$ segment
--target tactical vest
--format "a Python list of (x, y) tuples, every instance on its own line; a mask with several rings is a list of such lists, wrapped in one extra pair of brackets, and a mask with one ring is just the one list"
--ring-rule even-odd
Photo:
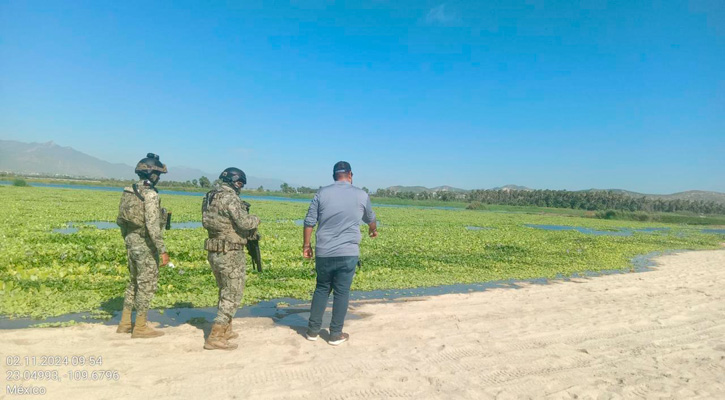
[[(145, 189), (141, 189), (134, 183), (131, 187), (125, 187), (122, 195), (119, 207), (119, 213), (117, 219), (117, 223), (120, 227), (122, 224), (129, 230), (137, 230), (145, 228), (145, 207), (144, 203), (145, 199), (141, 192)], [(161, 208), (161, 214), (160, 223), (162, 230), (166, 222), (168, 214), (166, 209)]]
[(208, 232), (209, 237), (205, 242), (205, 250), (223, 252), (233, 250), (241, 250), (247, 242), (247, 237), (246, 232), (236, 232), (232, 221), (228, 214), (227, 206), (241, 206), (241, 199), (233, 192), (224, 188), (216, 188), (206, 194), (202, 206), (202, 222), (203, 226)]

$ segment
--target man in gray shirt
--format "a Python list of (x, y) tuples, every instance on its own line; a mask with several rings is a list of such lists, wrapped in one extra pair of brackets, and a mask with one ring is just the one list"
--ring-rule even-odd
[(348, 334), (342, 332), (349, 301), (349, 293), (359, 256), (359, 244), (361, 240), (360, 221), (368, 224), (368, 233), (371, 238), (377, 237), (376, 221), (368, 193), (352, 185), (352, 171), (349, 163), (340, 160), (333, 168), (333, 177), (335, 183), (320, 189), (311, 202), (304, 224), (303, 247), (303, 256), (308, 259), (314, 257), (310, 241), (314, 226), (318, 225), (316, 236), (316, 266), (317, 282), (312, 302), (308, 328), (306, 336), (308, 340), (317, 340), (329, 295), (333, 290), (334, 292), (329, 344), (338, 346), (349, 338)]

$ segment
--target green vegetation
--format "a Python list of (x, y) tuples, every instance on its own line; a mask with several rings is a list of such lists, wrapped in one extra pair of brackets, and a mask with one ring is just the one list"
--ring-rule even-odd
[[(376, 211), (381, 222), (379, 239), (363, 238), (362, 256), (364, 268), (357, 274), (353, 290), (392, 289), (509, 279), (523, 279), (606, 269), (628, 269), (631, 257), (655, 251), (674, 249), (715, 249), (723, 239), (721, 235), (703, 234), (693, 227), (638, 221), (617, 221), (540, 213), (536, 214), (390, 207), (378, 207)], [(120, 194), (113, 192), (0, 186), (0, 200), (4, 206), (0, 212), (0, 309), (0, 315), (31, 316), (39, 317), (86, 311), (110, 312), (120, 309), (127, 277), (126, 252), (118, 230), (100, 230), (90, 225), (81, 225), (77, 233), (67, 235), (51, 232), (71, 222), (96, 221), (115, 221)], [(250, 200), (253, 204), (252, 210), (262, 218), (262, 255), (266, 270), (261, 274), (248, 270), (244, 304), (282, 297), (309, 299), (314, 288), (313, 265), (301, 258), (301, 228), (293, 222), (305, 215), (307, 203)], [(167, 245), (175, 268), (161, 268), (158, 291), (152, 307), (203, 307), (216, 305), (217, 290), (202, 245), (206, 232), (201, 228), (166, 231)], [(602, 230), (618, 228), (671, 227), (668, 231), (637, 233), (630, 237), (585, 235), (574, 231), (547, 231), (528, 228), (524, 224), (547, 224), (581, 226)], [(162, 195), (162, 204), (174, 213), (174, 222), (199, 221), (200, 197)], [(467, 230), (466, 225), (494, 228), (476, 231)]]
[(13, 180), (13, 186), (20, 187), (24, 187), (28, 186), (27, 182), (23, 179), (19, 179), (19, 178)]
[(528, 206), (558, 208), (593, 211), (600, 210), (613, 210), (631, 212), (686, 212), (702, 214), (725, 214), (725, 204), (712, 201), (652, 198), (643, 195), (637, 196), (621, 191), (607, 191), (603, 190), (593, 191), (539, 190), (515, 190), (507, 189), (475, 190), (467, 192), (438, 191), (434, 192), (429, 191), (417, 192), (396, 191), (389, 189), (378, 189), (374, 196), (416, 200), (464, 201), (471, 204), (473, 208), (486, 204), (491, 204), (515, 206)]
[(502, 212), (535, 213), (564, 215), (582, 217), (593, 217), (595, 214), (591, 211), (575, 209), (559, 208), (532, 206), (519, 206), (507, 205), (485, 204), (477, 202), (467, 204), (466, 209), (471, 210)]
[(468, 204), (464, 202), (460, 202), (436, 200), (419, 200), (403, 199), (392, 197), (381, 197), (371, 196), (371, 201), (375, 204), (395, 205), (417, 207), (435, 207), (458, 208), (464, 209)]

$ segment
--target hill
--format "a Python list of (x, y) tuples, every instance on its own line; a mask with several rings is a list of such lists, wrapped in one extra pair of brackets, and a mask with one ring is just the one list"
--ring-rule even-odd
[(78, 151), (70, 147), (62, 147), (53, 142), (41, 143), (25, 143), (13, 141), (0, 140), (0, 171), (11, 172), (25, 174), (39, 174), (51, 176), (67, 176), (89, 178), (133, 179), (133, 168), (123, 164), (115, 164), (107, 162)]
[(395, 192), (410, 192), (414, 193), (431, 192), (439, 192), (443, 191), (454, 192), (459, 192), (464, 193), (469, 191), (467, 190), (453, 187), (449, 186), (441, 186), (430, 188), (419, 186), (402, 186), (399, 185), (395, 186), (391, 186), (385, 189)]
[[(709, 191), (705, 191), (691, 190), (693, 191), (680, 192), (668, 195), (663, 195), (664, 198), (669, 199), (676, 199), (696, 201), (710, 201), (718, 203), (725, 204), (725, 193), (713, 192)], [(652, 196), (657, 197), (657, 195), (649, 195)]]
[(432, 191), (441, 192), (441, 191), (446, 192), (457, 192), (464, 193), (469, 191), (467, 190), (453, 187), (449, 186), (439, 186), (431, 189)]
[[(133, 166), (121, 163), (112, 163), (102, 160), (69, 147), (60, 146), (51, 141), (44, 143), (28, 143), (5, 140), (0, 140), (0, 171), (9, 172), (18, 174), (95, 179), (116, 179), (127, 180), (136, 178), (133, 170)], [(163, 177), (164, 180), (184, 182), (206, 176), (212, 181), (218, 177), (219, 172), (214, 173), (184, 166), (168, 166), (169, 173)], [(256, 188), (260, 186), (270, 189), (278, 189), (283, 182), (282, 180), (248, 176), (247, 188)]]
[[(385, 189), (395, 192), (410, 192), (414, 193), (431, 192), (445, 192), (466, 193), (471, 191), (446, 185), (430, 188), (419, 186), (407, 186), (397, 185), (395, 186), (391, 186)], [(533, 189), (524, 186), (512, 185), (504, 185), (506, 186), (496, 187), (490, 190), (502, 190), (506, 191), (517, 190), (523, 190), (528, 191)]]
[(674, 200), (699, 201), (710, 202), (721, 204), (725, 204), (725, 193), (714, 192), (710, 191), (704, 191), (694, 190), (663, 195), (657, 194), (647, 194), (630, 191), (619, 189), (589, 189), (588, 191), (608, 191), (628, 195), (634, 197), (644, 197), (649, 199)]
[(524, 186), (514, 185), (504, 185), (506, 186), (492, 188), (494, 189), (491, 190), (500, 190), (509, 191), (518, 190), (529, 191), (534, 190)]

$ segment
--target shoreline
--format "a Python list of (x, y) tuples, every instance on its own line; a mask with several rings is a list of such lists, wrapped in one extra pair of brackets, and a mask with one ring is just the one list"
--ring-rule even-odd
[[(725, 396), (725, 302), (725, 287), (719, 283), (725, 279), (725, 249), (669, 254), (654, 259), (658, 267), (645, 274), (604, 275), (595, 279), (576, 278), (547, 285), (523, 285), (519, 290), (493, 290), (356, 305), (350, 311), (361, 318), (346, 320), (346, 330), (352, 336), (349, 342), (335, 348), (322, 341), (308, 342), (301, 327), (281, 326), (266, 318), (235, 318), (240, 348), (232, 352), (202, 350), (208, 323), (165, 328), (165, 337), (135, 341), (127, 335), (116, 334), (113, 326), (82, 324), (66, 328), (6, 330), (0, 332), (4, 356), (63, 356), (104, 357), (101, 369), (118, 372), (119, 380), (22, 382), (12, 384), (42, 386), (48, 398), (84, 398), (107, 399), (150, 397), (162, 399), (214, 397), (225, 398), (327, 398), (334, 399), (405, 398), (630, 398), (634, 397), (713, 398)], [(94, 372), (100, 368), (87, 365), (72, 367), (39, 367), (31, 369)], [(17, 366), (17, 370), (29, 370), (28, 366)], [(3, 375), (11, 368), (4, 366)]]
[[(661, 256), (703, 250), (674, 249), (676, 250), (657, 251), (633, 257), (629, 268), (579, 272), (568, 277), (560, 274), (553, 278), (510, 279), (466, 284), (457, 284), (397, 289), (383, 289), (368, 291), (351, 291), (350, 301), (352, 305), (374, 302), (382, 303), (415, 298), (479, 292), (496, 289), (516, 289), (528, 284), (546, 285), (569, 281), (581, 278), (595, 278), (608, 275), (649, 272), (656, 266), (655, 259)], [(73, 322), (70, 326), (84, 323), (108, 325), (117, 325), (120, 319), (120, 310), (113, 310), (113, 315), (110, 319), (93, 317), (94, 312), (106, 312), (99, 310), (65, 314), (57, 316), (37, 319), (26, 317), (13, 318), (0, 314), (0, 331), (12, 329), (52, 328), (65, 327), (64, 323)], [(309, 306), (310, 300), (290, 298), (275, 298), (240, 307), (234, 318), (261, 317), (268, 317), (283, 325), (289, 324), (283, 320), (301, 306)], [(204, 318), (211, 322), (216, 314), (216, 307), (177, 308), (155, 309), (149, 310), (149, 319), (157, 323), (162, 327), (174, 327), (188, 323), (188, 319)]]

